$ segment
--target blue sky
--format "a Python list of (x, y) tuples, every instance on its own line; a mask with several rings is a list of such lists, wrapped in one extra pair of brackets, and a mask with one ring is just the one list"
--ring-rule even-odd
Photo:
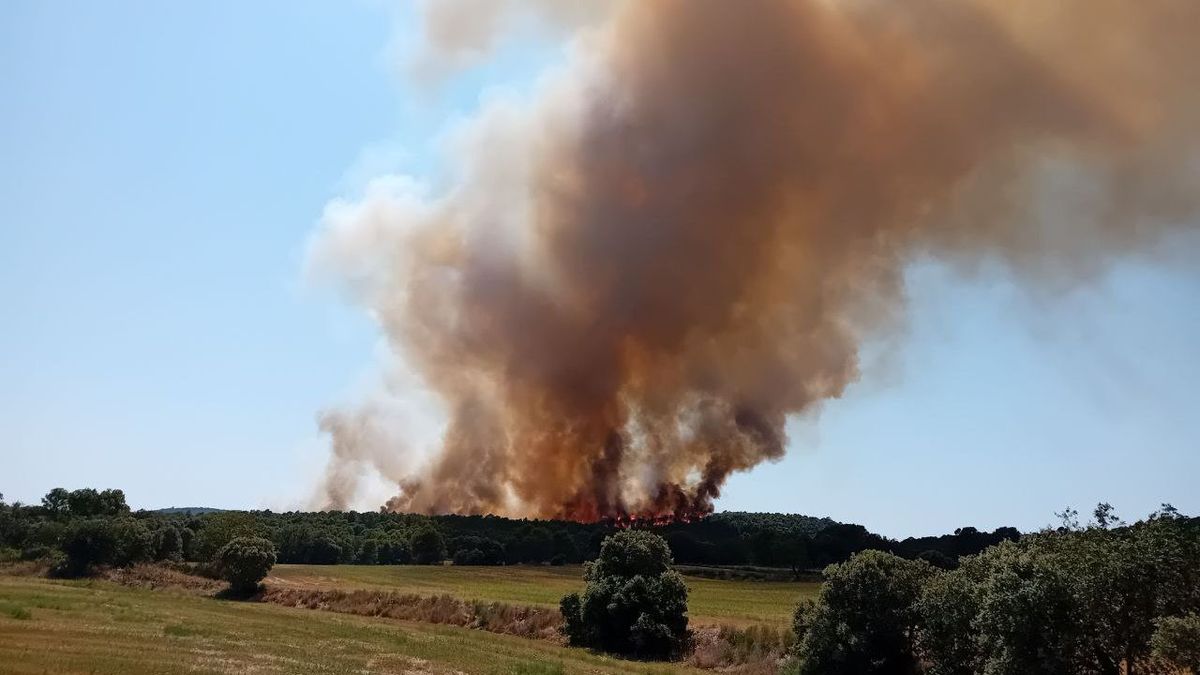
[[(407, 13), (370, 3), (296, 2), (90, 3), (14, 0), (0, 5), (0, 424), (0, 489), (8, 499), (34, 501), (53, 486), (123, 487), (135, 506), (197, 505), (287, 508), (305, 499), (327, 457), (314, 420), (319, 409), (336, 402), (370, 370), (378, 336), (363, 315), (303, 278), (305, 245), (329, 199), (357, 191), (371, 175), (397, 169), (425, 176), (437, 174), (440, 140), (496, 87), (521, 91), (558, 52), (552, 45), (511, 45), (486, 64), (458, 75), (435, 90), (414, 88), (402, 75), (399, 58), (415, 29)], [(1053, 295), (1031, 295), (995, 269), (964, 277), (929, 262), (913, 265), (908, 277), (912, 305), (906, 332), (893, 343), (876, 346), (864, 379), (815, 418), (795, 421), (788, 458), (732, 479), (719, 508), (825, 514), (895, 535), (937, 532), (963, 525), (1038, 527), (1063, 506), (1112, 501), (1126, 517), (1141, 515), (1167, 500), (1188, 513), (1200, 512), (1200, 430), (1194, 384), (1200, 380), (1200, 277), (1192, 260), (1196, 241), (1177, 241), (1152, 256), (1121, 262), (1091, 286)]]

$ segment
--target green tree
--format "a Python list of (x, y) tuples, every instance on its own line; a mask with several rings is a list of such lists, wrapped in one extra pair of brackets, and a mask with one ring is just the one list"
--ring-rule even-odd
[(69, 493), (65, 488), (57, 487), (49, 491), (41, 500), (42, 505), (50, 517), (58, 519), (65, 517), (68, 513), (69, 509)]
[(101, 514), (109, 516), (118, 516), (129, 512), (129, 510), (123, 490), (117, 489), (107, 489), (100, 492), (98, 496), (101, 510)]
[(357, 553), (355, 562), (359, 564), (372, 565), (379, 563), (379, 542), (374, 539), (365, 539), (361, 544)]
[(1097, 505), (1093, 512), (1094, 521), (1096, 526), (1102, 529), (1106, 529), (1116, 526), (1125, 525), (1116, 513), (1114, 507), (1106, 501)]
[(256, 590), (260, 581), (266, 576), (276, 560), (276, 552), (272, 541), (259, 537), (238, 537), (228, 542), (219, 549), (213, 559), (214, 566), (219, 576), (230, 583), (230, 591), (239, 594), (249, 594)]
[(152, 559), (154, 550), (154, 544), (153, 533), (143, 524), (139, 521), (131, 518), (122, 518), (112, 521), (111, 528), (115, 542), (115, 549), (113, 554), (112, 563), (117, 566), (127, 566)]
[(109, 522), (102, 519), (75, 520), (68, 530), (63, 540), (62, 549), (66, 557), (63, 573), (72, 576), (87, 574), (96, 567), (111, 563), (117, 551), (117, 539)]
[(924, 586), (917, 608), (922, 626), (919, 639), (921, 652), (932, 664), (929, 671), (932, 675), (971, 675), (982, 671), (982, 659), (978, 644), (978, 629), (972, 624), (979, 611), (981, 583), (987, 575), (991, 558), (979, 556), (963, 558), (961, 566), (952, 571), (932, 576)]
[(311, 564), (332, 565), (337, 564), (343, 555), (343, 548), (333, 537), (326, 535), (320, 535), (310, 540), (305, 556), (306, 562)]
[(67, 497), (68, 508), (72, 516), (86, 518), (102, 515), (104, 510), (104, 502), (96, 490), (91, 488), (82, 488), (70, 492)]
[(240, 537), (258, 537), (260, 533), (257, 523), (250, 514), (241, 512), (223, 512), (207, 515), (201, 520), (202, 526), (194, 541), (194, 555), (200, 560), (205, 561), (209, 560), (228, 542)]
[(981, 583), (979, 609), (972, 623), (979, 628), (979, 640), (985, 672), (996, 675), (1045, 674), (1088, 672), (1078, 667), (1087, 632), (1083, 622), (1083, 606), (1076, 592), (1076, 579), (1057, 561), (1028, 545), (1002, 545), (989, 550), (988, 554), (994, 558), (988, 575)]
[(795, 623), (802, 632), (795, 653), (801, 673), (839, 674), (916, 672), (918, 664), (915, 641), (919, 622), (916, 604), (924, 584), (935, 572), (925, 561), (912, 561), (878, 550), (867, 550), (854, 555), (846, 562), (829, 566), (825, 571), (825, 582), (815, 604), (798, 609)]
[(572, 645), (596, 648), (605, 651), (642, 657), (662, 658), (675, 656), (682, 652), (689, 640), (687, 608), (687, 588), (679, 574), (671, 569), (670, 549), (662, 537), (646, 531), (624, 530), (604, 539), (597, 560), (584, 565), (586, 586), (582, 596), (576, 593), (565, 596), (559, 605), (565, 621), (563, 631)]
[(411, 542), (412, 559), (417, 564), (429, 565), (442, 563), (445, 559), (447, 554), (445, 543), (440, 533), (432, 527), (425, 527), (416, 532), (413, 536)]
[(1080, 665), (1111, 673), (1120, 672), (1124, 663), (1126, 672), (1137, 672), (1150, 656), (1150, 642), (1159, 616), (1187, 608), (1189, 589), (1184, 587), (1189, 566), (1197, 564), (1200, 560), (1188, 560), (1180, 541), (1171, 535), (1171, 524), (1150, 522), (1134, 528), (1121, 528), (1111, 531), (1094, 529), (1069, 537), (1048, 537), (1042, 545), (1073, 578), (1076, 603), (1082, 607), (1084, 634)]
[(282, 563), (309, 563), (309, 549), (315, 537), (315, 533), (310, 527), (300, 524), (289, 524), (281, 529), (275, 538), (278, 543), (278, 561)]
[(409, 564), (412, 560), (412, 554), (409, 542), (403, 537), (398, 534), (392, 534), (379, 541), (378, 548), (378, 560), (380, 564)]
[(1163, 618), (1200, 610), (1200, 524), (1166, 510), (1131, 526), (1117, 525), (1110, 506), (1099, 505), (1096, 525), (1086, 528), (1071, 525), (1073, 509), (1065, 510), (1064, 527), (993, 546), (978, 556), (964, 558), (962, 568), (930, 581), (918, 606), (924, 623), (921, 638), (922, 650), (934, 673), (1093, 673), (1108, 674), (1144, 672), (1151, 664), (1152, 637)]
[(1179, 670), (1184, 670), (1194, 673), (1200, 673), (1200, 614), (1191, 614), (1181, 617), (1167, 617), (1160, 619), (1152, 639), (1153, 655)]
[(36, 546), (55, 547), (59, 546), (68, 528), (67, 523), (55, 521), (41, 521), (31, 524), (25, 536), (27, 544)]
[(154, 559), (159, 560), (179, 560), (183, 559), (184, 550), (183, 539), (179, 528), (172, 525), (165, 525), (154, 532)]

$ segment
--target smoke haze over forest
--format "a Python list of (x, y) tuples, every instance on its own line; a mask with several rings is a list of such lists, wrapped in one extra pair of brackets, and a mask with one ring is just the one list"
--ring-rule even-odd
[[(964, 269), (999, 260), (1028, 285), (1055, 289), (1087, 283), (1115, 261), (1196, 225), (1200, 91), (1188, 84), (1200, 50), (1190, 28), (1200, 25), (1200, 5), (1169, 0), (1036, 2), (687, 2), (665, 1), (582, 5), (577, 12), (540, 13), (557, 3), (494, 3), (480, 15), (469, 2), (428, 4), (424, 50), (414, 62), (416, 77), (438, 77), (428, 67), (478, 58), (519, 21), (537, 21), (571, 39), (569, 62), (548, 74), (530, 100), (486, 105), (456, 138), (449, 183), (436, 190), (395, 175), (375, 181), (361, 199), (330, 203), (310, 254), (312, 265), (337, 274), (387, 336), (390, 393), (322, 416), (333, 450), (320, 505), (343, 509), (355, 499), (363, 471), (374, 471), (399, 486), (387, 509), (435, 513), (484, 513), (591, 520), (627, 516), (685, 516), (709, 512), (728, 476), (784, 455), (788, 417), (812, 413), (857, 381), (864, 340), (885, 339), (904, 322), (906, 265), (927, 257)], [(425, 458), (388, 399), (414, 387), (424, 392), (439, 414), (437, 450)]]

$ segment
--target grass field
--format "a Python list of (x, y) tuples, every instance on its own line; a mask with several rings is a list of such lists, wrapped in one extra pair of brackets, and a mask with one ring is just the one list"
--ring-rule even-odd
[[(582, 568), (578, 566), (552, 567), (534, 566), (481, 567), (429, 566), (333, 566), (277, 565), (272, 570), (268, 583), (318, 589), (372, 588), (424, 594), (448, 593), (469, 600), (497, 601), (521, 605), (556, 606), (565, 593), (583, 589)], [(689, 613), (693, 624), (719, 624), (743, 626), (751, 624), (766, 624), (779, 627), (788, 626), (794, 608), (802, 597), (814, 597), (820, 584), (808, 582), (733, 581), (685, 577), (689, 590)]]
[(437, 675), (456, 672), (495, 675), (552, 675), (558, 673), (697, 673), (682, 666), (623, 661), (551, 643), (466, 629), (282, 607), (264, 603), (227, 601), (167, 590), (140, 590), (99, 581), (54, 581), (40, 578), (0, 576), (0, 671), (6, 674), (79, 673), (113, 674), (236, 673), (392, 673), (408, 675)]

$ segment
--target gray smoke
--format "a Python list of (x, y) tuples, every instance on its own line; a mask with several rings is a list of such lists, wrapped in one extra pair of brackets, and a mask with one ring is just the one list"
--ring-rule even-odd
[[(431, 196), (403, 179), (380, 182), (362, 200), (332, 205), (313, 255), (342, 272), (397, 354), (430, 390), (447, 417), (434, 456), (420, 465), (394, 434), (372, 433), (372, 407), (330, 414), (324, 427), (334, 442), (325, 503), (343, 508), (354, 493), (357, 467), (374, 466), (399, 484), (389, 509), (435, 513), (491, 513), (586, 520), (630, 516), (678, 517), (708, 512), (727, 477), (785, 453), (785, 420), (840, 395), (858, 376), (862, 340), (892, 330), (903, 315), (902, 271), (918, 255), (966, 265), (994, 259), (1011, 266), (1030, 284), (1078, 284), (1171, 231), (1195, 227), (1200, 95), (1193, 72), (1200, 59), (1200, 2), (1168, 0), (913, 0), (901, 3), (866, 0), (649, 0), (608, 3), (591, 28), (576, 31), (572, 61), (527, 104), (499, 103), (483, 109), (458, 144), (452, 185)], [(453, 2), (428, 6), (429, 54), (485, 53), (511, 25), (510, 8), (563, 7), (561, 3), (508, 3), (474, 13)]]

